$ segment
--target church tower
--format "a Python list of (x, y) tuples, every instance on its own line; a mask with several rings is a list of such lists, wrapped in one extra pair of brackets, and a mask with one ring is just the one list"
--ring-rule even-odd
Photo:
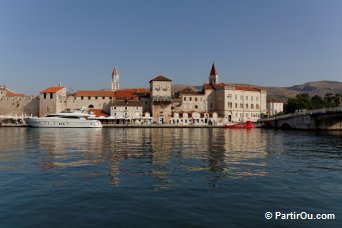
[(119, 75), (117, 67), (115, 66), (112, 73), (112, 78), (111, 89), (114, 91), (119, 90)]
[(216, 70), (215, 64), (213, 62), (209, 77), (209, 83), (211, 84), (215, 84), (219, 83), (219, 78), (218, 74)]

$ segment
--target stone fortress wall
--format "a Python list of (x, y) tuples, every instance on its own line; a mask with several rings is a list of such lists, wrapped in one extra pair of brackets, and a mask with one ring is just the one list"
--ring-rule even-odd
[(0, 99), (0, 116), (8, 116), (6, 115), (15, 116), (19, 116), (23, 115), (30, 116), (38, 116), (39, 112), (39, 98), (37, 97), (29, 96), (21, 97), (23, 96), (14, 97), (16, 96), (9, 97), (5, 96), (1, 96)]

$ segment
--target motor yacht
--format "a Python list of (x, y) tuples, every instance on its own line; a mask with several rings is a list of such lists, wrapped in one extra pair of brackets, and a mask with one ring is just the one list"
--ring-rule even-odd
[(89, 119), (89, 118), (93, 117), (89, 114), (83, 111), (76, 111), (74, 112), (63, 112), (54, 114), (50, 114), (45, 117), (31, 117), (26, 120), (26, 123), (31, 127), (41, 127), (48, 128), (46, 127), (57, 128), (101, 128), (102, 126), (101, 122), (98, 120), (93, 119)]

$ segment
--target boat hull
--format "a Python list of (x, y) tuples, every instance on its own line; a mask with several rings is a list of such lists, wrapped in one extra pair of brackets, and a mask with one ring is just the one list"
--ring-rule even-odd
[(226, 128), (233, 129), (250, 129), (255, 128), (255, 126), (252, 122), (248, 121), (246, 123), (238, 124), (227, 125), (223, 126)]
[(96, 120), (76, 119), (70, 119), (50, 118), (30, 118), (26, 121), (29, 127), (44, 128), (102, 128), (102, 125), (100, 121)]

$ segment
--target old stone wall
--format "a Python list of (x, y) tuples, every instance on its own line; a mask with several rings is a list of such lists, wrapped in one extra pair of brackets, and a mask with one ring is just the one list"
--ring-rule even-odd
[(110, 112), (110, 107), (111, 101), (110, 97), (104, 97), (104, 100), (102, 97), (98, 97), (96, 100), (96, 97), (83, 97), (83, 100), (82, 97), (72, 96), (68, 96), (65, 101), (65, 109), (76, 110), (74, 109), (87, 108), (101, 109), (109, 114)]
[(28, 96), (24, 97), (20, 96), (21, 97), (7, 97), (3, 96), (1, 97), (0, 98), (0, 115), (8, 115), (13, 116), (17, 115), (38, 116), (39, 114), (39, 98), (37, 97)]

